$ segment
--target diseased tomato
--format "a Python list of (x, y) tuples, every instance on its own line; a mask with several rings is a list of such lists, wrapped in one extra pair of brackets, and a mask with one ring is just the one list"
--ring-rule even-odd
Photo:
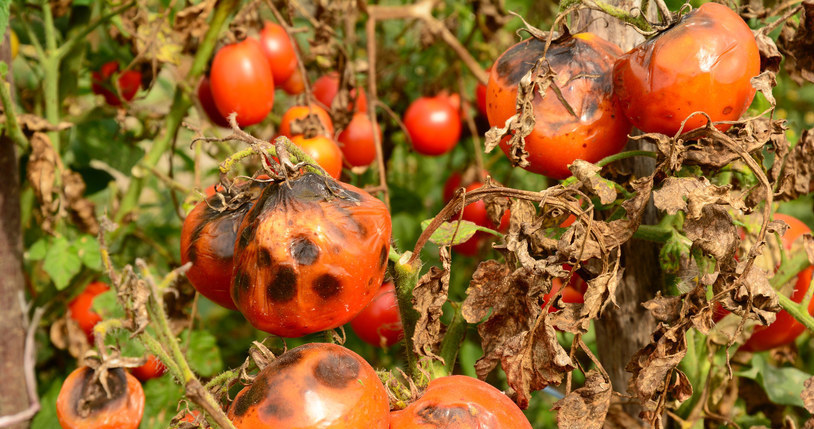
[(214, 124), (221, 127), (229, 127), (230, 125), (226, 119), (218, 110), (213, 99), (210, 80), (208, 76), (204, 76), (200, 82), (197, 91), (197, 95), (203, 109), (210, 121)]
[(454, 109), (449, 100), (449, 96), (437, 96), (435, 97), (421, 97), (411, 103), (404, 115), (404, 124), (409, 134), (414, 150), (421, 154), (435, 156), (450, 152), (459, 141), (461, 130), (461, 118), (458, 110)]
[(162, 376), (167, 370), (166, 366), (154, 355), (148, 355), (147, 361), (144, 365), (130, 369), (130, 373), (140, 381), (144, 382), (148, 380)]
[(275, 85), (280, 85), (287, 81), (294, 73), (297, 68), (297, 59), (294, 45), (282, 26), (272, 22), (265, 22), (264, 28), (260, 33), (259, 38), (260, 44), (269, 63)]
[(203, 295), (217, 304), (230, 309), (236, 309), (229, 292), (229, 287), (232, 277), (234, 247), (237, 235), (237, 229), (253, 202), (259, 195), (266, 183), (253, 181), (239, 185), (233, 194), (213, 195), (196, 205), (184, 220), (181, 235), (181, 264), (192, 262), (192, 266), (187, 272), (187, 276), (193, 286)]
[[(374, 124), (371, 122), (367, 113), (355, 113), (346, 128), (339, 134), (338, 141), (342, 144), (341, 149), (344, 156), (350, 166), (366, 166), (371, 164), (376, 158), (376, 152), (374, 130)], [(375, 129), (379, 136), (380, 142), (382, 137), (381, 131), (377, 126)]]
[[(322, 76), (315, 81), (312, 89), (314, 97), (325, 107), (330, 109), (334, 99), (339, 90), (340, 79), (338, 72), (332, 72)], [(367, 98), (364, 91), (359, 91), (357, 96), (357, 89), (355, 88), (349, 92), (349, 101), (348, 108), (350, 111), (363, 112), (367, 112)], [(359, 108), (354, 108), (357, 103)]]
[(325, 136), (319, 135), (312, 138), (306, 138), (300, 134), (291, 138), (292, 142), (313, 158), (315, 162), (321, 166), (331, 177), (338, 179), (341, 174), (342, 166), (342, 153), (338, 145), (331, 139)]
[(94, 371), (88, 367), (79, 367), (68, 376), (62, 386), (58, 395), (56, 405), (57, 419), (63, 429), (135, 429), (139, 427), (142, 418), (145, 402), (145, 396), (139, 381), (121, 368), (108, 369), (107, 383), (112, 397), (107, 397), (100, 381), (94, 379)]
[[(535, 122), (534, 130), (525, 139), (525, 149), (529, 153), (527, 170), (556, 179), (564, 179), (571, 175), (567, 166), (577, 159), (595, 162), (619, 152), (625, 146), (631, 126), (624, 116), (618, 103), (612, 96), (612, 66), (621, 51), (619, 47), (591, 33), (580, 33), (551, 45), (547, 53), (547, 60), (557, 75), (555, 83), (575, 115), (571, 114), (552, 89), (547, 90), (544, 98), (537, 91), (533, 99)], [(542, 55), (546, 42), (535, 38), (530, 38), (511, 47), (498, 58), (491, 70), (486, 96), (488, 120), (491, 126), (504, 128), (506, 120), (516, 114), (518, 82), (534, 65)], [(509, 156), (508, 136), (499, 146)]]
[(391, 429), (479, 429), (483, 428), (518, 429), (528, 429), (532, 427), (518, 406), (499, 390), (484, 382), (470, 377), (455, 375), (438, 378), (431, 381), (422, 396), (403, 410), (391, 412)]
[(274, 84), (271, 69), (260, 44), (256, 39), (247, 38), (243, 41), (222, 47), (215, 55), (212, 63), (210, 75), (212, 95), (218, 110), (224, 117), (228, 117), (231, 113), (236, 112), (238, 124), (243, 127), (259, 123), (266, 117), (273, 107), (274, 97)]
[(275, 359), (257, 375), (252, 384), (239, 392), (226, 414), (238, 429), (286, 429), (290, 428), (307, 429), (388, 429), (390, 421), (388, 396), (385, 389), (373, 368), (357, 354), (341, 346), (330, 344), (310, 343), (290, 350)]
[[(636, 127), (646, 132), (656, 132), (673, 135), (679, 131), (682, 122), (693, 112), (704, 111), (715, 121), (736, 121), (750, 105), (755, 92), (749, 80), (760, 73), (760, 58), (755, 38), (746, 23), (729, 7), (715, 3), (706, 3), (683, 17), (678, 24), (621, 56), (614, 66), (613, 77), (614, 92), (618, 97), (624, 113)], [(707, 124), (704, 115), (696, 115), (687, 121), (683, 131), (690, 131)], [(721, 124), (717, 128), (725, 132), (731, 125)]]
[[(117, 80), (117, 88), (114, 88), (110, 78), (119, 71), (119, 64), (116, 60), (105, 63), (98, 71), (92, 73), (92, 91), (96, 94), (103, 95), (107, 104), (114, 106), (118, 106), (122, 105), (122, 100), (129, 101), (134, 98), (141, 84), (141, 74), (139, 71), (131, 70), (126, 71), (120, 75)], [(117, 93), (117, 89), (121, 95), (121, 99)]]
[(234, 275), (231, 286), (232, 299), (240, 311), (258, 329), (284, 337), (295, 337), (337, 327), (348, 322), (369, 303), (382, 283), (389, 253), (391, 228), (390, 214), (384, 204), (361, 189), (310, 172), (297, 178), (270, 184), (246, 216), (238, 231), (238, 240), (235, 246)]
[[(329, 114), (326, 110), (315, 104), (310, 104), (310, 106), (294, 106), (287, 110), (281, 119), (279, 130), (279, 134), (291, 138), (296, 135), (303, 134), (309, 137), (316, 135), (324, 135), (333, 138), (334, 132), (333, 123)], [(304, 119), (311, 118), (309, 123)]]
[(299, 94), (303, 92), (305, 88), (305, 80), (302, 73), (299, 68), (296, 68), (293, 74), (284, 82), (280, 86), (287, 94), (291, 95), (295, 95)]
[(87, 285), (83, 291), (68, 304), (68, 315), (71, 319), (75, 320), (86, 336), (89, 343), (93, 344), (94, 340), (93, 327), (102, 320), (101, 316), (92, 310), (93, 299), (97, 296), (109, 290), (109, 286), (101, 282), (94, 282)]
[(392, 346), (404, 337), (403, 327), (401, 322), (394, 283), (389, 281), (383, 284), (374, 298), (350, 323), (353, 330), (359, 338), (371, 345), (379, 347)]

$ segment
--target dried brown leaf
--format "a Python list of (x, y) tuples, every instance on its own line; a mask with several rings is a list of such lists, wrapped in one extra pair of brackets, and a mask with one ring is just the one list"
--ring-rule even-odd
[(609, 204), (615, 201), (617, 194), (612, 182), (602, 178), (600, 175), (601, 168), (593, 164), (577, 158), (569, 167), (574, 176), (578, 179), (589, 192), (599, 197), (602, 204)]
[(556, 402), (552, 408), (558, 411), (557, 415), (558, 428), (573, 428), (596, 429), (602, 428), (611, 403), (613, 391), (609, 380), (598, 371), (592, 369), (587, 373), (584, 386), (573, 391), (564, 398)]
[(810, 54), (814, 51), (814, 0), (804, 0), (802, 4), (803, 10), (801, 18), (795, 29), (793, 25), (793, 20), (788, 20), (781, 33), (778, 40), (780, 50), (785, 56), (785, 69), (793, 80), (801, 85), (806, 81), (814, 82), (814, 56)]
[(761, 63), (760, 71), (769, 71), (775, 74), (779, 72), (780, 67), (779, 67), (783, 57), (773, 39), (765, 33), (765, 27), (753, 31), (759, 50)]
[(682, 305), (682, 297), (678, 296), (662, 296), (660, 292), (658, 292), (656, 297), (642, 304), (653, 316), (658, 322), (672, 322), (679, 318)]
[[(775, 321), (776, 314), (780, 309), (779, 302), (775, 291), (768, 280), (766, 271), (754, 264), (745, 277), (741, 274), (746, 262), (740, 262), (737, 267), (736, 273), (740, 275), (739, 281), (727, 296), (720, 301), (723, 307), (731, 311), (738, 309), (744, 309), (755, 316), (762, 324), (767, 325)], [(728, 289), (730, 285), (720, 277), (716, 282), (714, 291)]]
[(440, 319), (443, 314), (442, 306), (447, 301), (448, 295), (450, 272), (450, 261), (447, 247), (441, 247), (441, 259), (443, 268), (433, 267), (419, 279), (413, 293), (413, 306), (420, 315), (415, 327), (415, 332), (413, 336), (413, 343), (414, 351), (421, 356), (435, 357), (443, 337), (443, 327)]
[(814, 128), (802, 131), (800, 139), (796, 145), (787, 156), (783, 165), (780, 175), (778, 190), (776, 199), (786, 201), (798, 198), (799, 196), (806, 195), (814, 191)]
[[(17, 122), (25, 133), (32, 133), (40, 131), (44, 132), (53, 131), (62, 131), (73, 126), (73, 124), (69, 122), (61, 122), (55, 125), (50, 123), (48, 120), (36, 115), (25, 113), (17, 115)], [(6, 118), (4, 114), (0, 116), (0, 123), (6, 123)]]
[(735, 263), (734, 256), (738, 248), (740, 240), (737, 230), (729, 213), (719, 205), (705, 205), (697, 217), (688, 215), (684, 224), (684, 230), (686, 237), (693, 241), (693, 246), (698, 248), (718, 261), (717, 269), (721, 271), (732, 271), (731, 264)]
[(765, 71), (757, 76), (751, 78), (751, 85), (766, 98), (772, 108), (776, 107), (776, 100), (773, 95), (772, 90), (777, 85), (775, 72)]
[(811, 377), (804, 382), (804, 388), (801, 393), (801, 397), (806, 408), (810, 413), (814, 414), (814, 377)]
[(75, 225), (82, 231), (92, 235), (97, 235), (99, 231), (99, 224), (95, 214), (95, 204), (83, 196), (86, 188), (85, 183), (80, 174), (66, 169), (62, 174), (63, 191), (67, 208)]
[(40, 132), (35, 132), (30, 140), (31, 146), (31, 153), (28, 161), (27, 172), (27, 178), (32, 187), (36, 196), (42, 207), (42, 211), (47, 215), (54, 209), (54, 183), (59, 157), (55, 151), (47, 134)]
[(192, 4), (175, 14), (173, 22), (173, 30), (176, 34), (176, 40), (184, 47), (185, 52), (198, 46), (197, 41), (201, 41), (209, 28), (208, 19), (216, 3), (216, 0), (204, 0), (199, 3)]

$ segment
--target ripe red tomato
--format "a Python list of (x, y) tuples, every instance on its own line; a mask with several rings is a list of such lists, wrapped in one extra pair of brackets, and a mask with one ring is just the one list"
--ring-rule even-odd
[(373, 368), (356, 353), (339, 345), (312, 343), (291, 349), (274, 360), (258, 374), (252, 384), (239, 392), (226, 414), (238, 429), (277, 428), (388, 429), (390, 421), (388, 396), (385, 389)]
[[(715, 121), (736, 121), (752, 102), (755, 91), (749, 80), (760, 73), (760, 58), (755, 38), (746, 23), (729, 7), (715, 3), (706, 3), (683, 17), (677, 25), (622, 55), (616, 63), (613, 72), (613, 87), (625, 114), (636, 127), (646, 132), (656, 132), (673, 135), (679, 131), (682, 122), (693, 112), (704, 111)], [(688, 120), (683, 131), (690, 131), (706, 124), (706, 118), (697, 114)], [(731, 125), (721, 124), (717, 128), (725, 132)]]
[(92, 73), (92, 91), (96, 94), (103, 95), (107, 103), (112, 106), (118, 106), (122, 105), (122, 100), (129, 101), (133, 99), (138, 90), (141, 85), (141, 73), (134, 70), (129, 70), (121, 74), (117, 80), (117, 88), (121, 95), (121, 99), (116, 92), (110, 79), (113, 75), (119, 71), (119, 63), (116, 61), (111, 61), (104, 64), (100, 70)]
[(304, 129), (299, 129), (294, 126), (294, 122), (305, 118), (309, 115), (316, 115), (323, 128), (323, 132), (318, 132), (315, 134), (325, 135), (333, 138), (334, 132), (333, 124), (329, 113), (324, 109), (315, 104), (311, 104), (308, 106), (294, 106), (286, 111), (281, 119), (279, 130), (279, 134), (291, 138), (295, 135), (302, 134), (307, 134)]
[(302, 73), (299, 68), (296, 68), (293, 74), (284, 82), (280, 86), (287, 94), (291, 95), (295, 95), (299, 94), (303, 92), (305, 88), (305, 80)]
[(274, 83), (271, 70), (260, 43), (255, 39), (247, 37), (244, 41), (225, 46), (216, 53), (213, 60), (210, 74), (212, 95), (219, 112), (226, 118), (233, 112), (237, 112), (237, 122), (242, 127), (256, 124), (262, 121), (272, 109), (274, 98)]
[[(323, 105), (330, 110), (333, 101), (339, 89), (340, 78), (338, 72), (332, 72), (322, 76), (316, 80), (312, 88), (314, 97)], [(349, 93), (350, 101), (348, 107), (349, 111), (367, 112), (367, 99), (364, 91), (358, 92), (359, 96), (357, 98), (357, 89), (353, 88)], [(359, 108), (354, 108), (357, 103)]]
[(210, 80), (208, 76), (204, 76), (200, 82), (197, 91), (197, 95), (203, 109), (210, 121), (214, 124), (221, 127), (229, 127), (230, 125), (226, 119), (218, 110), (213, 99)]
[(109, 286), (101, 282), (94, 282), (87, 285), (83, 291), (68, 304), (68, 315), (71, 319), (75, 320), (86, 336), (90, 344), (94, 343), (93, 327), (102, 320), (101, 316), (92, 310), (92, 302), (95, 297), (109, 290)]
[[(552, 287), (549, 293), (545, 294), (543, 297), (543, 308), (549, 300), (553, 297), (562, 289), (561, 294), (562, 303), (584, 303), (584, 294), (587, 289), (587, 284), (578, 274), (573, 274), (568, 284), (564, 289), (562, 286), (562, 279), (558, 278), (554, 278), (552, 281)], [(552, 305), (549, 308), (549, 312), (555, 312), (559, 310)]]
[(269, 63), (275, 85), (280, 85), (287, 81), (294, 73), (297, 68), (297, 59), (294, 45), (282, 26), (272, 22), (266, 22), (263, 29), (260, 33), (259, 40), (264, 53)]
[(240, 225), (235, 251), (233, 279), (230, 287), (233, 301), (255, 328), (284, 337), (297, 337), (310, 333), (337, 327), (348, 322), (370, 302), (382, 283), (390, 249), (391, 219), (385, 204), (358, 188), (310, 172), (294, 179), (269, 184)]
[(94, 380), (94, 371), (87, 367), (79, 367), (70, 374), (64, 382), (57, 397), (56, 408), (58, 421), (63, 429), (135, 429), (139, 427), (142, 418), (145, 402), (145, 396), (139, 381), (121, 368), (109, 369), (107, 382), (112, 396), (108, 398), (100, 382)]
[[(341, 149), (344, 156), (348, 163), (352, 166), (366, 166), (371, 164), (376, 158), (376, 152), (374, 130), (374, 126), (367, 113), (355, 113), (347, 127), (338, 135), (338, 141), (342, 144)], [(377, 126), (375, 129), (379, 136), (380, 143), (382, 136), (381, 131)]]
[(486, 103), (487, 86), (481, 83), (477, 83), (476, 90), (476, 101), (478, 109), (481, 115), (487, 116), (487, 101)]
[(414, 150), (421, 154), (435, 156), (450, 152), (459, 141), (461, 130), (461, 120), (459, 112), (451, 104), (448, 97), (438, 96), (434, 97), (421, 97), (411, 103), (404, 115), (404, 123), (410, 136)]
[(292, 142), (313, 158), (315, 162), (321, 166), (331, 177), (338, 179), (341, 174), (342, 166), (342, 152), (337, 144), (331, 139), (325, 136), (319, 135), (312, 138), (306, 138), (300, 134), (291, 138)]
[(148, 380), (162, 376), (167, 370), (166, 366), (155, 356), (150, 354), (147, 361), (144, 365), (131, 369), (130, 371), (132, 375), (142, 382), (146, 382)]
[[(476, 225), (503, 231), (507, 228), (510, 216), (509, 210), (505, 211), (501, 219), (501, 224), (497, 226), (492, 223), (488, 216), (484, 200), (480, 200), (466, 205), (461, 216), (461, 220), (469, 221), (475, 223)], [(466, 256), (476, 256), (481, 247), (481, 243), (489, 239), (492, 235), (485, 232), (479, 231), (467, 241), (451, 247), (456, 252)], [(449, 178), (447, 183), (444, 188), (445, 197), (448, 192), (450, 200), (460, 185), (461, 177), (459, 173), (457, 177), (453, 174)], [(477, 189), (484, 185), (480, 182), (474, 182), (465, 187), (467, 192)], [(450, 220), (455, 221), (459, 219), (458, 215), (454, 215)]]
[(374, 298), (350, 323), (351, 327), (358, 337), (367, 343), (379, 347), (392, 346), (404, 337), (403, 327), (401, 322), (394, 283), (389, 281), (383, 284)]
[[(563, 96), (576, 115), (570, 113), (552, 90), (547, 90), (545, 98), (536, 93), (533, 100), (535, 120), (535, 129), (525, 139), (525, 148), (529, 153), (527, 170), (556, 179), (564, 179), (571, 175), (567, 166), (577, 159), (595, 162), (619, 152), (625, 145), (632, 125), (624, 118), (618, 102), (612, 96), (611, 72), (615, 59), (622, 53), (619, 47), (591, 33), (581, 33), (551, 46), (546, 54), (551, 67), (557, 74), (556, 82)], [(491, 70), (487, 91), (487, 115), (491, 126), (505, 127), (505, 121), (515, 114), (518, 83), (542, 55), (546, 42), (535, 38), (530, 38), (511, 47), (498, 58)], [(508, 136), (499, 146), (508, 155)]]
[(465, 376), (453, 375), (432, 380), (421, 397), (402, 410), (391, 412), (391, 429), (432, 429), (441, 428), (454, 429), (477, 428), (528, 429), (532, 427), (518, 406), (498, 389), (480, 380)]

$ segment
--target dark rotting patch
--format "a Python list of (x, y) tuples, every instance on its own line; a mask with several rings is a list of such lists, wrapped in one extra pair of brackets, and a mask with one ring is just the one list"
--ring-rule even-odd
[(360, 365), (358, 361), (351, 356), (343, 353), (333, 353), (320, 359), (314, 368), (313, 374), (315, 379), (320, 383), (331, 388), (342, 388), (352, 381), (356, 380), (360, 371)]
[(303, 265), (310, 265), (317, 261), (320, 254), (320, 250), (318, 246), (306, 236), (302, 235), (293, 239), (290, 247), (291, 255), (298, 264)]
[(334, 276), (330, 274), (322, 274), (313, 282), (312, 289), (318, 296), (324, 300), (327, 300), (339, 294), (341, 290), (341, 282)]
[(267, 286), (267, 296), (269, 300), (278, 303), (284, 303), (290, 301), (295, 297), (297, 288), (297, 275), (293, 268), (286, 266), (282, 266), (277, 271), (273, 279)]

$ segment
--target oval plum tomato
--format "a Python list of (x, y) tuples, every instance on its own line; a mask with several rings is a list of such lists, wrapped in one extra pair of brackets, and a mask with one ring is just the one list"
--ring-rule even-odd
[(71, 319), (75, 320), (88, 339), (88, 342), (92, 344), (94, 341), (93, 327), (102, 320), (101, 316), (92, 310), (93, 299), (97, 296), (109, 290), (109, 286), (101, 282), (94, 282), (87, 285), (83, 291), (68, 304), (68, 315)]
[[(278, 134), (291, 138), (296, 135), (303, 134), (310, 137), (314, 135), (325, 135), (333, 138), (334, 132), (333, 123), (329, 114), (326, 110), (313, 103), (308, 106), (293, 106), (286, 111), (281, 119)], [(314, 118), (315, 116), (314, 124), (306, 124), (303, 120), (309, 117)], [(319, 130), (320, 123), (322, 130)], [(309, 127), (312, 129), (303, 129)]]
[[(756, 326), (750, 339), (740, 348), (747, 351), (761, 351), (770, 349), (793, 342), (801, 334), (805, 331), (805, 327), (784, 310), (777, 313), (776, 321), (767, 326)], [(783, 247), (788, 251), (794, 249), (801, 250), (800, 238), (803, 234), (812, 232), (807, 225), (792, 216), (776, 213), (773, 219), (785, 221), (790, 227), (782, 238)], [(795, 281), (788, 283), (793, 286), (793, 292), (789, 291), (787, 287), (779, 292), (790, 296), (793, 301), (799, 303), (805, 296), (811, 281), (814, 267), (810, 266), (799, 273)], [(763, 265), (770, 264), (767, 249), (755, 262)], [(814, 301), (813, 299), (808, 308), (809, 313), (814, 315)], [(771, 241), (771, 237), (767, 237), (767, 244)], [(772, 267), (762, 267), (770, 270)]]
[[(98, 71), (92, 73), (92, 91), (96, 94), (103, 95), (107, 104), (114, 106), (118, 106), (122, 105), (122, 100), (129, 101), (133, 99), (141, 85), (141, 73), (134, 70), (130, 70), (126, 71), (119, 76), (117, 80), (117, 88), (114, 89), (110, 78), (119, 70), (119, 64), (116, 60), (105, 63)], [(121, 96), (116, 93), (117, 89)]]
[(388, 429), (390, 421), (388, 396), (385, 389), (373, 368), (361, 357), (349, 349), (333, 344), (310, 343), (289, 350), (274, 360), (259, 373), (251, 385), (240, 391), (226, 413), (237, 429), (266, 429), (308, 428), (333, 429)]
[[(572, 115), (551, 89), (543, 98), (537, 92), (532, 101), (536, 123), (533, 131), (525, 139), (525, 148), (529, 153), (527, 170), (556, 179), (564, 179), (571, 175), (567, 166), (577, 159), (595, 162), (619, 152), (625, 146), (631, 126), (624, 116), (618, 103), (612, 96), (611, 70), (614, 62), (621, 52), (619, 47), (591, 33), (580, 33), (551, 45), (547, 53), (547, 58), (552, 70), (557, 73), (556, 82), (563, 96), (576, 115)], [(487, 115), (491, 126), (504, 127), (507, 119), (516, 114), (516, 100), (519, 81), (534, 65), (542, 55), (546, 42), (535, 38), (530, 38), (511, 47), (498, 58), (491, 70), (487, 91)], [(510, 148), (505, 138), (499, 146), (508, 156)]]
[[(338, 141), (342, 144), (341, 149), (345, 158), (350, 165), (355, 167), (370, 165), (376, 158), (376, 151), (374, 131), (374, 125), (371, 121), (367, 113), (355, 113), (345, 129), (338, 135)], [(379, 140), (381, 143), (381, 131), (377, 125), (375, 129), (379, 136)]]
[(421, 97), (411, 103), (404, 115), (404, 123), (410, 137), (412, 145), (415, 151), (421, 154), (435, 156), (450, 152), (459, 141), (461, 130), (461, 120), (459, 111), (453, 108), (447, 97), (441, 96), (434, 97)]
[(241, 224), (235, 246), (234, 273), (231, 289), (233, 301), (254, 327), (269, 333), (285, 337), (295, 337), (340, 326), (348, 322), (370, 302), (382, 283), (389, 253), (391, 229), (390, 215), (384, 203), (362, 190), (324, 176), (308, 173), (285, 182), (272, 182), (263, 192)]
[(342, 153), (338, 145), (331, 139), (325, 136), (319, 135), (312, 138), (306, 138), (300, 134), (291, 139), (294, 144), (298, 146), (305, 152), (332, 177), (338, 179), (341, 173), (342, 167)]
[(391, 412), (391, 429), (464, 429), (487, 428), (514, 429), (531, 429), (531, 425), (518, 406), (503, 393), (491, 385), (472, 377), (453, 375), (432, 380), (421, 397), (402, 410)]
[(403, 338), (404, 334), (397, 301), (395, 286), (391, 280), (383, 284), (374, 298), (350, 323), (351, 327), (358, 337), (367, 343), (379, 347), (391, 346)]
[[(330, 110), (332, 103), (339, 90), (340, 79), (338, 72), (332, 72), (318, 78), (314, 83), (312, 90), (314, 97), (323, 105)], [(359, 91), (357, 96), (357, 89), (355, 88), (349, 92), (349, 102), (348, 109), (353, 112), (367, 112), (367, 98), (364, 91)], [(354, 108), (357, 103), (359, 108)]]
[(266, 22), (263, 29), (259, 35), (259, 40), (264, 53), (269, 63), (275, 85), (280, 85), (287, 81), (294, 73), (297, 67), (297, 59), (294, 45), (283, 27), (273, 22)]
[(220, 195), (214, 195), (197, 204), (187, 216), (182, 227), (181, 238), (181, 264), (192, 262), (192, 266), (187, 272), (187, 276), (195, 289), (207, 298), (226, 308), (237, 309), (232, 301), (229, 289), (232, 277), (234, 247), (237, 235), (237, 229), (244, 217), (251, 207), (253, 201), (260, 193), (261, 189), (265, 186), (265, 182), (252, 182), (239, 187), (234, 195), (228, 195), (222, 200)]
[(107, 396), (101, 382), (94, 379), (94, 371), (88, 367), (79, 367), (70, 374), (63, 383), (57, 398), (56, 406), (57, 418), (63, 429), (135, 429), (139, 427), (142, 418), (145, 402), (145, 396), (139, 381), (121, 368), (108, 369), (107, 383), (112, 397)]
[(224, 116), (220, 113), (215, 104), (212, 94), (210, 80), (208, 76), (204, 76), (200, 82), (197, 91), (197, 95), (203, 109), (210, 121), (214, 124), (221, 127), (231, 127)]
[(162, 376), (167, 370), (166, 366), (154, 355), (150, 354), (148, 357), (147, 361), (144, 365), (130, 369), (130, 373), (140, 381), (144, 382), (148, 380)]
[(260, 123), (272, 109), (274, 100), (274, 83), (271, 70), (260, 43), (255, 39), (247, 37), (244, 41), (224, 46), (215, 54), (212, 64), (210, 74), (212, 95), (218, 110), (224, 117), (228, 117), (231, 113), (236, 112), (238, 124), (242, 127)]
[(291, 95), (295, 95), (299, 94), (303, 92), (305, 88), (305, 80), (302, 73), (299, 68), (296, 68), (293, 74), (284, 82), (280, 86), (287, 94)]
[[(675, 135), (683, 122), (692, 112), (705, 111), (712, 121), (736, 121), (752, 102), (755, 92), (749, 80), (760, 73), (760, 55), (752, 31), (736, 12), (721, 4), (707, 3), (682, 17), (678, 24), (621, 56), (613, 67), (614, 92), (618, 97), (625, 115), (641, 131)], [(702, 115), (695, 115), (686, 122), (683, 133), (706, 125), (707, 119)], [(717, 128), (723, 131), (729, 128), (730, 124), (718, 124)]]

